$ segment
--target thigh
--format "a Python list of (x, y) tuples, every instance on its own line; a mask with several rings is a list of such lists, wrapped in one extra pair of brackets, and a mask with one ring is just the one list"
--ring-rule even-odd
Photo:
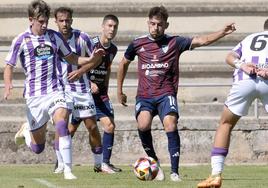
[(151, 127), (153, 117), (156, 115), (156, 106), (154, 102), (154, 99), (149, 99), (137, 98), (136, 102), (135, 111), (136, 117), (138, 124), (138, 128), (141, 130), (149, 130)]
[(77, 92), (73, 93), (74, 106), (72, 112), (73, 116), (77, 118), (77, 117), (81, 118), (94, 117), (96, 116), (96, 110), (94, 101), (91, 93), (75, 93)]
[(114, 110), (112, 104), (110, 100), (105, 100), (107, 101), (95, 101), (96, 109), (96, 119), (99, 120), (104, 117), (108, 117), (113, 119), (114, 117)]
[(176, 122), (179, 116), (178, 107), (178, 106), (176, 97), (170, 95), (168, 96), (164, 96), (158, 99), (157, 104), (157, 108), (160, 119), (163, 123), (165, 117), (168, 115), (172, 116), (167, 119), (173, 120), (175, 116)]
[(48, 122), (50, 118), (47, 109), (46, 111), (48, 103), (45, 101), (47, 101), (47, 97), (45, 96), (39, 96), (41, 97), (36, 97), (30, 98), (26, 100), (26, 106), (27, 117), (29, 125), (30, 131), (38, 130), (39, 129)]
[(249, 107), (250, 107), (253, 101), (253, 100), (257, 98), (256, 84), (256, 80), (253, 80), (250, 79), (246, 80), (242, 80), (237, 82), (233, 84), (226, 101), (225, 104), (231, 112), (239, 116), (243, 116), (247, 115)]
[(68, 109), (64, 93), (62, 92), (55, 92), (46, 96), (47, 98), (47, 110), (50, 117), (51, 118), (54, 120), (53, 118), (55, 118), (55, 113), (57, 113), (56, 117), (57, 116), (64, 117), (65, 120), (67, 113)]
[(257, 90), (258, 90), (259, 95), (258, 97), (261, 101), (267, 113), (268, 111), (268, 80), (260, 80), (258, 84)]

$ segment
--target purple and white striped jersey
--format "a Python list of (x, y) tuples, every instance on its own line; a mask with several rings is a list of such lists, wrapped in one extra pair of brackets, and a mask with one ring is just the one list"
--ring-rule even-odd
[(161, 39), (155, 40), (147, 36), (143, 36), (134, 40), (128, 47), (125, 53), (125, 58), (131, 61), (133, 61), (136, 55), (138, 56), (138, 87), (137, 96), (144, 98), (153, 98), (165, 95), (171, 95), (176, 96), (178, 87), (179, 73), (179, 58), (182, 53), (183, 52), (190, 49), (192, 40), (191, 38), (176, 36), (172, 36), (164, 35)]
[[(81, 76), (79, 80), (71, 82), (67, 79), (67, 74), (73, 71), (78, 69), (80, 66), (69, 64), (62, 58), (59, 59), (62, 63), (58, 65), (58, 69), (59, 73), (60, 76), (63, 81), (63, 83), (65, 91), (69, 91), (82, 93), (86, 93), (90, 91), (90, 84), (87, 75), (85, 74)], [(72, 34), (70, 38), (69, 38), (67, 42), (69, 45), (73, 53), (83, 57), (90, 56), (94, 48), (94, 45), (89, 37), (86, 33), (79, 31), (81, 30), (72, 29)]]
[(57, 70), (56, 64), (61, 64), (58, 60), (59, 56), (63, 57), (67, 56), (71, 53), (71, 49), (60, 34), (54, 30), (48, 29), (44, 35), (38, 36), (33, 35), (29, 27), (25, 32), (18, 35), (13, 41), (9, 52), (4, 62), (12, 66), (16, 66), (18, 57), (20, 59), (26, 78), (24, 84), (25, 87), (24, 92), (24, 97), (27, 98), (44, 95), (56, 91), (62, 91), (63, 89), (59, 81), (56, 68)]
[[(255, 63), (257, 67), (262, 68), (268, 68), (268, 31), (263, 31), (265, 32), (254, 33), (248, 36), (240, 42), (237, 46), (233, 48), (233, 51), (237, 53), (242, 61), (246, 63), (250, 62)], [(233, 76), (234, 82), (246, 79), (255, 79), (257, 75), (249, 75), (245, 73), (241, 70), (239, 69), (235, 69), (234, 72)]]

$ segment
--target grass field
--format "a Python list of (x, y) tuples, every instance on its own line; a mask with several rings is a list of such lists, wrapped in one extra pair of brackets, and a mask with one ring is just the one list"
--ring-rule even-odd
[[(189, 188), (196, 187), (197, 182), (208, 176), (211, 167), (207, 166), (201, 166), (181, 167), (180, 171), (183, 181), (178, 183), (169, 181), (169, 167), (163, 167), (167, 177), (165, 181), (161, 182), (157, 181), (144, 182), (139, 180), (135, 177), (131, 167), (127, 166), (121, 166), (124, 172), (112, 175), (108, 174), (98, 174), (93, 172), (92, 167), (86, 166), (74, 166), (73, 171), (78, 178), (77, 180), (64, 180), (62, 174), (53, 174), (52, 171), (53, 165), (0, 165), (0, 187), (3, 188), (87, 188), (144, 188)], [(223, 188), (268, 188), (268, 166), (225, 166)]]

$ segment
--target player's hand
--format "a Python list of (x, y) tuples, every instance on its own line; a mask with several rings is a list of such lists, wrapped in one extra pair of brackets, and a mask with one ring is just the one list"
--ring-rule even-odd
[(264, 69), (257, 69), (257, 74), (256, 72), (257, 76), (259, 76), (265, 79), (268, 79), (268, 69), (266, 68), (262, 68)]
[(249, 75), (253, 75), (257, 73), (257, 69), (255, 64), (251, 63), (244, 63), (242, 64), (240, 69), (244, 71), (245, 73)]
[(99, 93), (99, 89), (97, 85), (98, 84), (93, 83), (95, 82), (90, 82), (91, 86), (91, 92), (94, 94), (98, 94)]
[(127, 103), (127, 97), (124, 93), (120, 93), (119, 95), (118, 93), (118, 99), (119, 103), (120, 103), (124, 106), (129, 106), (125, 103)]
[(11, 90), (13, 89), (13, 85), (11, 83), (9, 84), (5, 84), (4, 95), (4, 99), (7, 100), (9, 95), (11, 94)]
[(67, 77), (69, 81), (73, 82), (74, 81), (78, 80), (83, 74), (83, 72), (79, 69), (77, 70), (75, 70), (69, 73)]
[(100, 48), (94, 48), (94, 49), (91, 55), (93, 59), (94, 58), (99, 58), (103, 56), (105, 56), (105, 54), (106, 54), (104, 49)]
[(235, 23), (229, 23), (225, 25), (223, 29), (224, 36), (225, 35), (227, 35), (232, 33), (236, 30), (235, 25)]

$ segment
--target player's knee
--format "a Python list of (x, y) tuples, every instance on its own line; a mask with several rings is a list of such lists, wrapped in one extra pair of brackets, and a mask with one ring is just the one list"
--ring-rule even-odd
[(102, 152), (102, 146), (98, 146), (100, 147), (96, 147), (92, 148), (92, 152), (95, 154), (101, 154)]
[(73, 136), (75, 133), (77, 129), (77, 127), (73, 125), (69, 126), (68, 127), (69, 133)]
[(57, 122), (55, 126), (57, 132), (60, 137), (66, 136), (69, 135), (68, 125), (66, 121), (62, 120), (61, 120)]
[(104, 130), (106, 131), (104, 132), (113, 133), (114, 133), (115, 127), (116, 126), (112, 123), (108, 124), (110, 125), (105, 126)]
[(31, 149), (34, 153), (39, 154), (45, 149), (45, 144), (35, 144), (31, 143)]

